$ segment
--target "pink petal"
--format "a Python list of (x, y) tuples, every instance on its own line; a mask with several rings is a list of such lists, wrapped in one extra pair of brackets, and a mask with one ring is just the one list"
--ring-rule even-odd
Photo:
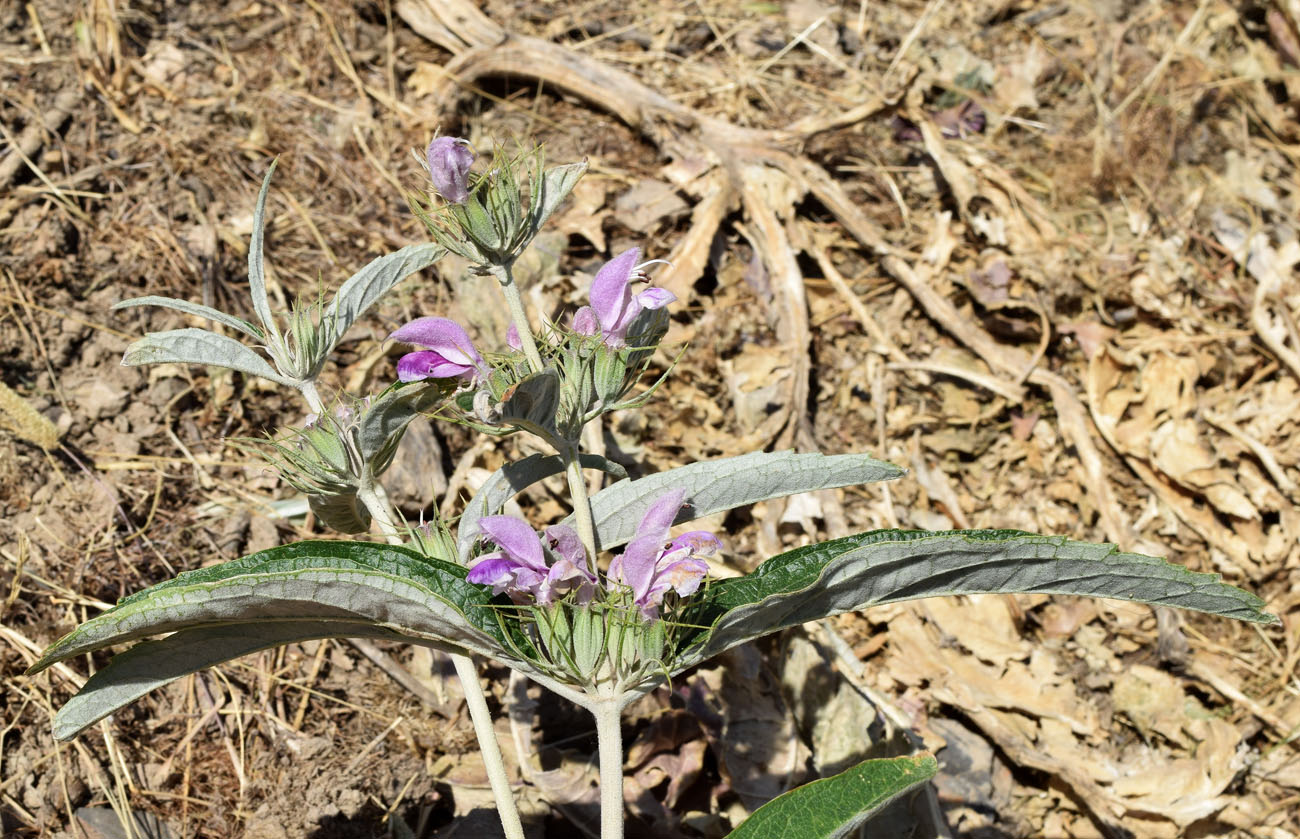
[(420, 345), (439, 353), (448, 361), (469, 366), (477, 366), (482, 363), (482, 359), (475, 349), (468, 335), (460, 325), (450, 319), (438, 317), (422, 317), (404, 325), (390, 335), (389, 339)]
[(405, 382), (419, 381), (428, 378), (450, 378), (461, 377), (472, 378), (476, 371), (474, 367), (448, 361), (435, 351), (416, 351), (402, 356), (397, 363), (398, 380)]
[(538, 572), (545, 572), (547, 567), (544, 560), (541, 544), (538, 535), (530, 525), (520, 519), (510, 516), (491, 516), (480, 519), (479, 526), (484, 535), (502, 549), (509, 557)]
[(659, 309), (676, 301), (677, 297), (674, 293), (666, 289), (650, 287), (636, 295), (635, 300), (642, 308), (651, 309)]
[(632, 318), (629, 312), (631, 301), (629, 286), (632, 273), (640, 254), (639, 248), (633, 247), (612, 259), (599, 270), (591, 285), (590, 294), (591, 305), (606, 333), (617, 332)]
[(512, 572), (519, 564), (498, 554), (494, 554), (483, 557), (471, 568), (466, 577), (467, 582), (483, 585), (504, 586), (512, 579)]
[(565, 525), (555, 525), (550, 527), (545, 531), (545, 535), (551, 548), (561, 560), (567, 561), (576, 567), (586, 567), (587, 561), (586, 551), (578, 534), (571, 528)]

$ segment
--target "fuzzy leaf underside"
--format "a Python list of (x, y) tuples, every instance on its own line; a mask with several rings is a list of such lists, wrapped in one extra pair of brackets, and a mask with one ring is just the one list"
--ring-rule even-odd
[(915, 755), (868, 760), (832, 777), (818, 780), (789, 791), (756, 810), (741, 826), (727, 835), (727, 839), (842, 839), (879, 812), (892, 801), (933, 777), (938, 771), (937, 760), (927, 752)]
[(266, 287), (264, 263), (264, 242), (265, 208), (271, 181), (278, 160), (273, 160), (268, 169), (259, 192), (254, 213), (248, 259), (249, 294), (254, 310), (268, 334), (275, 334), (276, 327), (271, 310)]
[[(649, 506), (667, 491), (678, 488), (686, 490), (686, 504), (675, 520), (678, 524), (752, 503), (811, 491), (897, 479), (906, 470), (863, 454), (829, 455), (783, 451), (770, 453), (760, 452), (692, 464), (608, 487), (592, 497), (591, 503), (599, 547), (608, 550), (626, 543), (632, 536)], [(572, 525), (572, 515), (563, 522)]]
[(882, 530), (800, 548), (770, 559), (749, 575), (713, 583), (683, 620), (687, 623), (712, 627), (693, 638), (673, 668), (675, 673), (741, 643), (802, 623), (873, 606), (927, 597), (987, 593), (1041, 593), (1093, 596), (1187, 609), (1258, 623), (1277, 622), (1258, 597), (1222, 583), (1218, 575), (1194, 572), (1153, 557), (1117, 551), (1113, 545), (1084, 543), (1008, 530), (947, 531), (943, 532)]
[[(457, 535), (457, 552), (462, 562), (468, 564), (480, 532), (479, 522), (483, 517), (497, 514), (508, 500), (529, 486), (564, 471), (564, 465), (561, 457), (536, 454), (500, 468), (489, 477), (468, 504), (460, 520)], [(605, 471), (616, 479), (626, 478), (626, 472), (622, 467), (598, 455), (582, 454), (579, 461), (583, 468)]]
[(535, 184), (531, 187), (542, 191), (535, 201), (529, 201), (533, 205), (529, 220), (529, 225), (532, 236), (536, 234), (548, 219), (568, 196), (588, 168), (588, 164), (584, 161), (555, 167), (544, 171), (540, 184)]
[(60, 740), (69, 740), (91, 725), (151, 691), (185, 675), (246, 655), (291, 643), (334, 637), (362, 637), (430, 643), (424, 640), (408, 638), (385, 628), (363, 623), (288, 621), (284, 622), (229, 624), (181, 630), (161, 640), (144, 641), (117, 655), (87, 681), (80, 691), (59, 710), (54, 719), (54, 736)]
[(321, 625), (325, 634), (343, 634), (333, 627), (364, 622), (433, 643), (479, 653), (513, 664), (513, 658), (502, 650), (505, 630), (485, 588), (466, 583), (464, 570), (453, 564), (429, 558), (402, 547), (360, 542), (306, 541), (272, 549), (210, 567), (194, 570), (122, 599), (117, 606), (86, 622), (49, 648), (29, 672), (36, 672), (68, 657), (114, 644), (172, 631), (224, 624), (310, 621)]
[(376, 398), (365, 413), (358, 430), (358, 440), (362, 456), (367, 462), (384, 461), (386, 467), (389, 457), (379, 458), (380, 453), (391, 456), (410, 422), (422, 413), (432, 410), (446, 398), (444, 390), (437, 385), (420, 383), (390, 388)]
[(265, 340), (260, 328), (240, 318), (210, 307), (179, 299), (155, 295), (150, 295), (121, 301), (112, 306), (112, 311), (143, 306), (155, 306), (168, 308), (214, 321), (235, 329), (256, 340)]
[(435, 263), (446, 253), (446, 249), (436, 244), (427, 243), (405, 247), (393, 253), (376, 258), (344, 282), (329, 305), (328, 320), (332, 322), (332, 335), (325, 345), (332, 348), (348, 329), (371, 306), (406, 277)]
[(250, 375), (262, 377), (285, 385), (294, 386), (294, 382), (279, 373), (264, 358), (248, 347), (231, 338), (197, 328), (186, 328), (149, 334), (129, 345), (121, 361), (126, 367), (162, 363), (181, 363), (225, 367)]

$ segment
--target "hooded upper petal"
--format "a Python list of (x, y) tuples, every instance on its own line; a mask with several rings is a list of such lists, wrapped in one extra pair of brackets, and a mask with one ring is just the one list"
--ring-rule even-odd
[(465, 330), (456, 322), (446, 318), (436, 317), (422, 317), (404, 325), (389, 335), (389, 339), (420, 345), (436, 352), (448, 361), (466, 366), (477, 367), (483, 364), (483, 359), (477, 352)]
[(591, 285), (590, 301), (601, 326), (607, 335), (621, 336), (634, 315), (630, 285), (632, 274), (640, 254), (639, 248), (633, 247), (612, 259), (599, 270)]
[(518, 518), (503, 515), (485, 517), (479, 520), (479, 526), (486, 538), (495, 543), (507, 557), (513, 559), (538, 572), (545, 573), (547, 569), (539, 537), (530, 525)]

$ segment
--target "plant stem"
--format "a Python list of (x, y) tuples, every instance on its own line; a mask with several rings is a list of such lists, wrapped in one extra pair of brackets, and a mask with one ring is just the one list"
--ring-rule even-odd
[(464, 688), (466, 702), (481, 750), (490, 785), (495, 799), (506, 839), (523, 839), (524, 833), (496, 736), (491, 713), (488, 707), (475, 664), (468, 656), (452, 654), (451, 658)]
[(588, 555), (589, 569), (593, 574), (597, 574), (597, 546), (594, 525), (586, 482), (582, 474), (579, 456), (580, 452), (577, 441), (568, 441), (561, 452), (565, 462), (567, 479), (573, 505), (579, 536)]
[(520, 291), (514, 280), (511, 265), (491, 266), (492, 273), (498, 279), (506, 299), (512, 322), (517, 331), (525, 354), (533, 372), (539, 372), (544, 368), (524, 307)]
[(598, 745), (599, 777), (599, 790), (601, 802), (601, 839), (622, 839), (624, 832), (623, 756), (621, 724), (621, 715), (618, 703), (611, 698), (591, 706), (591, 710), (596, 722)]
[[(498, 740), (495, 735), (492, 718), (475, 664), (469, 656), (449, 653), (464, 690), (466, 702), (479, 744), (490, 785), (497, 803), (497, 807), (506, 839), (524, 839), (524, 833)], [(390, 544), (401, 545), (403, 540), (395, 523), (392, 509), (380, 484), (367, 481), (358, 490), (358, 496), (385, 535)]]

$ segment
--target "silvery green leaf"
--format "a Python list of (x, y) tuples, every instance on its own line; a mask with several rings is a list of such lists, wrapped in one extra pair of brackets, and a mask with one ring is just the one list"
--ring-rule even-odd
[[(906, 473), (898, 467), (863, 454), (829, 455), (784, 451), (769, 453), (760, 452), (692, 464), (608, 487), (595, 495), (591, 501), (599, 546), (603, 549), (612, 549), (630, 540), (649, 505), (670, 489), (685, 489), (687, 504), (677, 516), (677, 524), (719, 512), (769, 499), (810, 491), (896, 479)], [(572, 524), (570, 516), (564, 523)]]
[(363, 459), (373, 467), (378, 475), (388, 465), (406, 428), (415, 417), (434, 408), (446, 398), (446, 391), (437, 385), (420, 383), (393, 387), (375, 399), (364, 411), (358, 431), (359, 448)]
[(359, 623), (341, 625), (337, 622), (286, 621), (220, 625), (181, 630), (161, 640), (144, 641), (117, 655), (104, 667), (93, 674), (80, 691), (59, 710), (54, 719), (54, 736), (60, 740), (69, 740), (91, 725), (151, 691), (185, 675), (246, 655), (291, 643), (334, 637), (363, 637), (429, 643), (421, 640), (408, 638), (385, 628)]
[(549, 440), (555, 437), (555, 421), (560, 389), (559, 376), (553, 368), (547, 368), (542, 371), (530, 374), (510, 387), (503, 396), (500, 406), (502, 424), (513, 425), (527, 430)]
[(395, 252), (375, 259), (347, 280), (340, 288), (329, 305), (326, 322), (332, 325), (332, 338), (326, 342), (327, 350), (332, 348), (348, 329), (366, 310), (406, 277), (433, 264), (445, 254), (445, 249), (434, 243), (405, 247)]
[(329, 495), (315, 494), (307, 496), (310, 509), (321, 522), (335, 531), (346, 534), (357, 534), (369, 532), (371, 515), (354, 490)]
[(250, 348), (231, 338), (196, 328), (186, 328), (156, 333), (150, 333), (130, 345), (124, 353), (122, 364), (129, 366), (162, 363), (183, 363), (225, 367), (294, 387), (295, 382), (277, 372), (267, 361)]
[(248, 258), (249, 291), (252, 305), (268, 335), (277, 335), (278, 331), (273, 317), (267, 292), (265, 278), (263, 245), (264, 241), (265, 207), (272, 175), (279, 160), (273, 160), (268, 169), (258, 196), (253, 219), (253, 226)]
[(810, 621), (878, 605), (928, 597), (984, 593), (1042, 593), (1093, 596), (1195, 610), (1251, 622), (1274, 623), (1276, 618), (1262, 611), (1263, 602), (1255, 596), (1222, 583), (1218, 575), (1194, 572), (1157, 558), (1118, 551), (1113, 545), (1084, 543), (1008, 530), (930, 531), (883, 530), (800, 548), (767, 560), (749, 575), (712, 583), (683, 620), (685, 624), (709, 626), (686, 644), (688, 648), (672, 667), (676, 673), (740, 643)]
[(505, 650), (518, 642), (508, 622), (502, 619), (485, 588), (466, 583), (464, 569), (403, 547), (363, 542), (304, 541), (268, 550), (220, 564), (191, 571), (120, 600), (117, 606), (86, 622), (49, 648), (28, 673), (38, 672), (58, 661), (99, 648), (162, 633), (227, 624), (259, 624), (291, 620), (318, 623), (331, 634), (345, 635), (357, 625), (385, 628), (432, 644), (483, 654), (531, 672)]
[(843, 839), (882, 810), (889, 803), (933, 777), (939, 769), (936, 759), (926, 752), (915, 755), (867, 760), (837, 775), (814, 781), (785, 793), (756, 810), (741, 826), (727, 835), (726, 839)]
[(164, 296), (152, 295), (120, 301), (110, 308), (116, 310), (141, 306), (156, 306), (169, 308), (208, 319), (233, 328), (260, 342), (264, 337), (262, 331), (252, 324), (242, 319), (203, 305)]
[(537, 192), (530, 198), (529, 226), (533, 237), (570, 193), (588, 168), (588, 162), (584, 161), (555, 167), (545, 170), (540, 181), (533, 183), (531, 188)]
[[(564, 471), (564, 463), (560, 457), (534, 454), (522, 460), (508, 464), (494, 472), (484, 483), (468, 504), (460, 519), (457, 534), (457, 552), (463, 565), (469, 563), (474, 545), (480, 535), (479, 520), (486, 516), (496, 515), (509, 499), (533, 484)], [(603, 470), (618, 480), (626, 478), (626, 469), (613, 462), (594, 454), (581, 454), (580, 463), (583, 468)]]

